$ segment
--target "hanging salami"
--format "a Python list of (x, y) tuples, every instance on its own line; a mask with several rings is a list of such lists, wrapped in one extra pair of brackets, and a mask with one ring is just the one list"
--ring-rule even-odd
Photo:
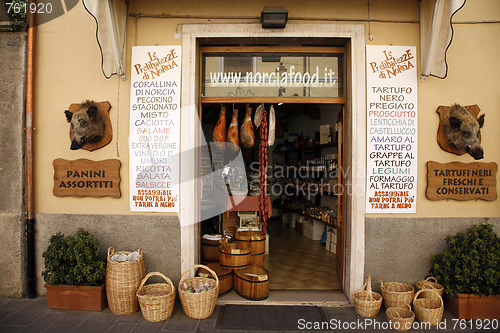
[(221, 109), (220, 115), (217, 123), (214, 128), (213, 133), (213, 139), (215, 143), (218, 148), (223, 149), (227, 140), (226, 125), (226, 110), (225, 106), (222, 106)]
[(251, 117), (252, 113), (252, 108), (248, 106), (246, 113), (243, 124), (240, 129), (240, 143), (242, 147), (246, 148), (250, 148), (254, 146), (254, 130), (252, 121)]
[(264, 112), (264, 108), (263, 104), (262, 104), (257, 107), (254, 118), (254, 123), (257, 128), (261, 125), (263, 113)]
[(238, 124), (238, 111), (237, 109), (233, 109), (233, 113), (231, 122), (228, 131), (228, 141), (233, 144), (228, 145), (230, 146), (230, 147), (233, 151), (237, 151), (239, 148)]
[(273, 145), (275, 141), (276, 125), (276, 120), (275, 111), (273, 107), (273, 105), (271, 105), (269, 113), (269, 126), (268, 141), (268, 145), (271, 146)]
[(267, 220), (268, 216), (267, 207), (267, 200), (268, 196), (267, 191), (267, 178), (268, 156), (268, 136), (267, 115), (267, 111), (262, 107), (262, 120), (259, 135), (260, 133), (259, 156), (259, 163), (260, 185), (259, 207), (260, 223), (261, 233), (265, 235), (267, 228)]

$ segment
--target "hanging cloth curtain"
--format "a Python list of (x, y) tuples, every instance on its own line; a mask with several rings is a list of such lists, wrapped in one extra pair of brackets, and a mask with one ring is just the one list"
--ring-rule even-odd
[(118, 0), (83, 0), (84, 7), (94, 18), (97, 24), (97, 29), (96, 33), (97, 41), (101, 49), (102, 61), (101, 65), (104, 76), (109, 79), (114, 73), (125, 79), (125, 64), (126, 26), (128, 7), (127, 2)]
[[(421, 41), (421, 74), (422, 80), (431, 75), (444, 79), (447, 75), (447, 70), (446, 53), (452, 41), (453, 34), (452, 19), (453, 15), (465, 5), (466, 0), (434, 0), (433, 4), (429, 5), (429, 1), (421, 1), (420, 11)], [(428, 14), (432, 5), (432, 15)]]

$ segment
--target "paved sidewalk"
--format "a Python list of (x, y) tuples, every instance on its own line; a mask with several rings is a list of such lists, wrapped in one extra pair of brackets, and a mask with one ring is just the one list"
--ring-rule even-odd
[[(163, 322), (153, 323), (145, 321), (139, 311), (131, 315), (121, 316), (112, 314), (108, 307), (101, 312), (58, 310), (47, 308), (47, 297), (38, 297), (34, 299), (12, 299), (0, 298), (0, 333), (21, 332), (62, 332), (66, 333), (73, 332), (91, 333), (110, 332), (124, 333), (131, 332), (244, 332), (246, 330), (216, 330), (216, 325), (221, 306), (217, 306), (212, 316), (203, 320), (196, 320), (189, 318), (184, 314), (180, 303), (176, 303), (172, 317)], [(353, 306), (347, 307), (330, 307), (324, 308), (329, 327), (321, 331), (350, 332), (397, 332), (388, 328), (384, 309), (382, 309), (377, 317), (372, 320), (368, 320), (358, 316), (355, 312)], [(445, 311), (441, 328), (421, 329), (413, 329), (409, 331), (419, 333), (436, 331), (445, 333), (458, 332), (464, 333), (473, 332), (499, 332), (498, 327), (495, 331), (490, 323), (490, 330), (477, 330), (470, 328), (470, 322), (458, 321)], [(297, 323), (297, 331), (306, 331), (315, 323)], [(460, 329), (460, 324), (467, 325), (467, 329)], [(248, 332), (259, 332), (253, 330)], [(263, 329), (264, 332), (271, 332)], [(498, 320), (495, 325), (499, 325)]]

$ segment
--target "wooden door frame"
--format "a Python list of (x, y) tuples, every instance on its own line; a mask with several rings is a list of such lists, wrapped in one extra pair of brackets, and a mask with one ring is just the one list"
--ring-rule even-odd
[[(181, 107), (181, 151), (193, 151), (199, 142), (202, 133), (199, 125), (198, 110), (200, 99), (199, 81), (200, 59), (199, 40), (204, 39), (243, 38), (247, 37), (258, 38), (346, 38), (350, 40), (346, 50), (346, 68), (345, 135), (345, 164), (349, 167), (345, 175), (346, 183), (350, 183), (351, 193), (346, 193), (345, 244), (343, 291), (352, 302), (352, 293), (362, 288), (364, 277), (365, 188), (366, 143), (365, 33), (363, 24), (289, 24), (284, 30), (264, 29), (258, 24), (193, 24), (183, 26), (182, 37), (182, 84)], [(196, 197), (200, 186), (193, 181), (181, 183), (181, 197), (186, 198), (194, 198), (194, 200), (181, 200), (179, 217), (181, 222), (181, 270), (185, 270), (198, 261), (199, 234), (192, 221), (199, 221), (199, 201)], [(182, 172), (181, 178), (195, 179), (199, 171), (195, 165), (197, 154), (181, 154)]]

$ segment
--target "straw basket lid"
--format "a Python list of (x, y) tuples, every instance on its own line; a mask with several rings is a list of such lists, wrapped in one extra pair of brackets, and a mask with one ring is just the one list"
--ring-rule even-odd
[(367, 318), (371, 318), (376, 317), (380, 309), (383, 298), (381, 294), (372, 291), (371, 286), (371, 277), (369, 274), (366, 279), (365, 283), (361, 289), (353, 294), (354, 303), (356, 312), (361, 316)]
[[(434, 277), (428, 277), (428, 278), (422, 281), (417, 281), (416, 286), (418, 290), (425, 289), (431, 289), (435, 291), (442, 297), (444, 293), (444, 286), (438, 283), (436, 278)], [(424, 293), (424, 297), (428, 294)], [(435, 281), (430, 281), (433, 280)]]
[[(431, 326), (435, 326), (440, 322), (443, 315), (444, 309), (444, 305), (442, 297), (435, 291), (431, 289), (420, 289), (415, 295), (413, 301), (413, 305), (416, 317), (420, 322), (428, 322)], [(426, 296), (425, 298), (418, 298), (419, 294), (426, 292), (429, 295), (433, 295), (430, 297)]]
[[(182, 274), (178, 287), (179, 295), (185, 314), (189, 317), (195, 319), (204, 319), (210, 316), (214, 311), (219, 292), (219, 280), (216, 273), (211, 269), (204, 265), (194, 265)], [(189, 287), (206, 283), (214, 288), (205, 292), (197, 293), (192, 293), (182, 289), (184, 283)], [(187, 274), (192, 270), (197, 268), (202, 268), (208, 271), (212, 275), (214, 279), (206, 277), (197, 277), (187, 278)]]

